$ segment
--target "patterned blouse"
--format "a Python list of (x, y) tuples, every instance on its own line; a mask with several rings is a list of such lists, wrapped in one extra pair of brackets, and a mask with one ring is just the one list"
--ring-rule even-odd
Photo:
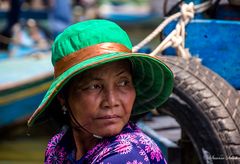
[(65, 163), (90, 164), (114, 164), (118, 163), (125, 164), (166, 164), (167, 162), (163, 156), (161, 151), (154, 141), (142, 132), (136, 125), (132, 123), (128, 123), (118, 135), (101, 139), (97, 145), (86, 153), (80, 160), (75, 161), (75, 149), (74, 142), (71, 130), (69, 128), (65, 127), (49, 141), (45, 154), (45, 163), (49, 164), (50, 163), (58, 164)]

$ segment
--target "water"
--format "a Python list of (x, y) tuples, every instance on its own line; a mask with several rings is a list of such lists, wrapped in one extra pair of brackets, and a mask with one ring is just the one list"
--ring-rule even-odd
[(43, 163), (44, 158), (44, 154), (45, 148), (49, 139), (52, 134), (51, 134), (42, 127), (36, 128), (32, 131), (30, 136), (27, 131), (26, 122), (25, 123), (6, 129), (1, 130), (0, 135), (1, 136), (0, 141), (0, 164), (27, 164), (29, 163), (33, 164)]
[(26, 138), (17, 138), (10, 140), (4, 140), (0, 142), (0, 163), (9, 164), (20, 164), (20, 163), (24, 164), (43, 163), (44, 155), (44, 151), (48, 138), (46, 137), (33, 138), (29, 137), (24, 137)]

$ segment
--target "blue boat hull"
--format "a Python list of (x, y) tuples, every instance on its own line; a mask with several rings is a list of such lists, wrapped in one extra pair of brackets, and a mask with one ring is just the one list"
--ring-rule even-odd
[(19, 100), (15, 102), (1, 106), (0, 109), (0, 114), (1, 112), (0, 119), (0, 127), (2, 127), (6, 126), (20, 123), (27, 120), (29, 117), (37, 107), (37, 106), (40, 102), (38, 101), (41, 100), (44, 95), (44, 93), (39, 93), (39, 94), (32, 96), (22, 100)]
[[(186, 48), (188, 48), (192, 55), (198, 57), (202, 60), (202, 64), (217, 73), (231, 84), (235, 88), (239, 90), (240, 88), (240, 58), (239, 60), (240, 54), (240, 50), (238, 47), (240, 43), (240, 21), (212, 20), (194, 20), (188, 24), (186, 28), (186, 40), (185, 44)], [(168, 25), (164, 31), (166, 37), (175, 27), (176, 22)], [(169, 55), (175, 55), (175, 51), (173, 48), (169, 48), (163, 53)]]
[(46, 56), (41, 58), (36, 58), (32, 57), (15, 59), (11, 59), (0, 62), (1, 69), (0, 70), (1, 79), (0, 80), (0, 128), (8, 127), (13, 125), (27, 120), (32, 113), (33, 113), (40, 103), (47, 89), (48, 89), (53, 78), (53, 72), (52, 67), (50, 61), (50, 56)]

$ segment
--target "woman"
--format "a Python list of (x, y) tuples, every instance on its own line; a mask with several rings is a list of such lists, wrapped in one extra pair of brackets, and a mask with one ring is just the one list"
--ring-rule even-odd
[(114, 23), (106, 20), (89, 20), (72, 25), (69, 27), (55, 39), (52, 49), (52, 60), (55, 78), (53, 82), (40, 105), (28, 122), (29, 126), (50, 117), (54, 119), (58, 122), (66, 125), (49, 142), (46, 152), (45, 163), (52, 163), (137, 163), (166, 163), (161, 151), (154, 142), (147, 136), (133, 123), (129, 121), (130, 117), (147, 112), (165, 102), (171, 93), (173, 86), (173, 76), (169, 68), (156, 57), (152, 57), (146, 54), (134, 53), (131, 52), (132, 46), (127, 34), (120, 27)]

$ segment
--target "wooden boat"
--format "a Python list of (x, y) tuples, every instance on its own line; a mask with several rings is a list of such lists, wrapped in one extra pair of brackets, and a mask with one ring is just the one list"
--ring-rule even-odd
[(50, 55), (45, 53), (40, 56), (32, 55), (28, 57), (20, 58), (14, 58), (0, 61), (0, 76), (1, 74), (0, 83), (0, 128), (8, 126), (22, 122), (27, 120), (32, 113), (40, 102), (46, 90), (49, 86), (51, 81), (53, 78), (53, 72), (50, 61)]

